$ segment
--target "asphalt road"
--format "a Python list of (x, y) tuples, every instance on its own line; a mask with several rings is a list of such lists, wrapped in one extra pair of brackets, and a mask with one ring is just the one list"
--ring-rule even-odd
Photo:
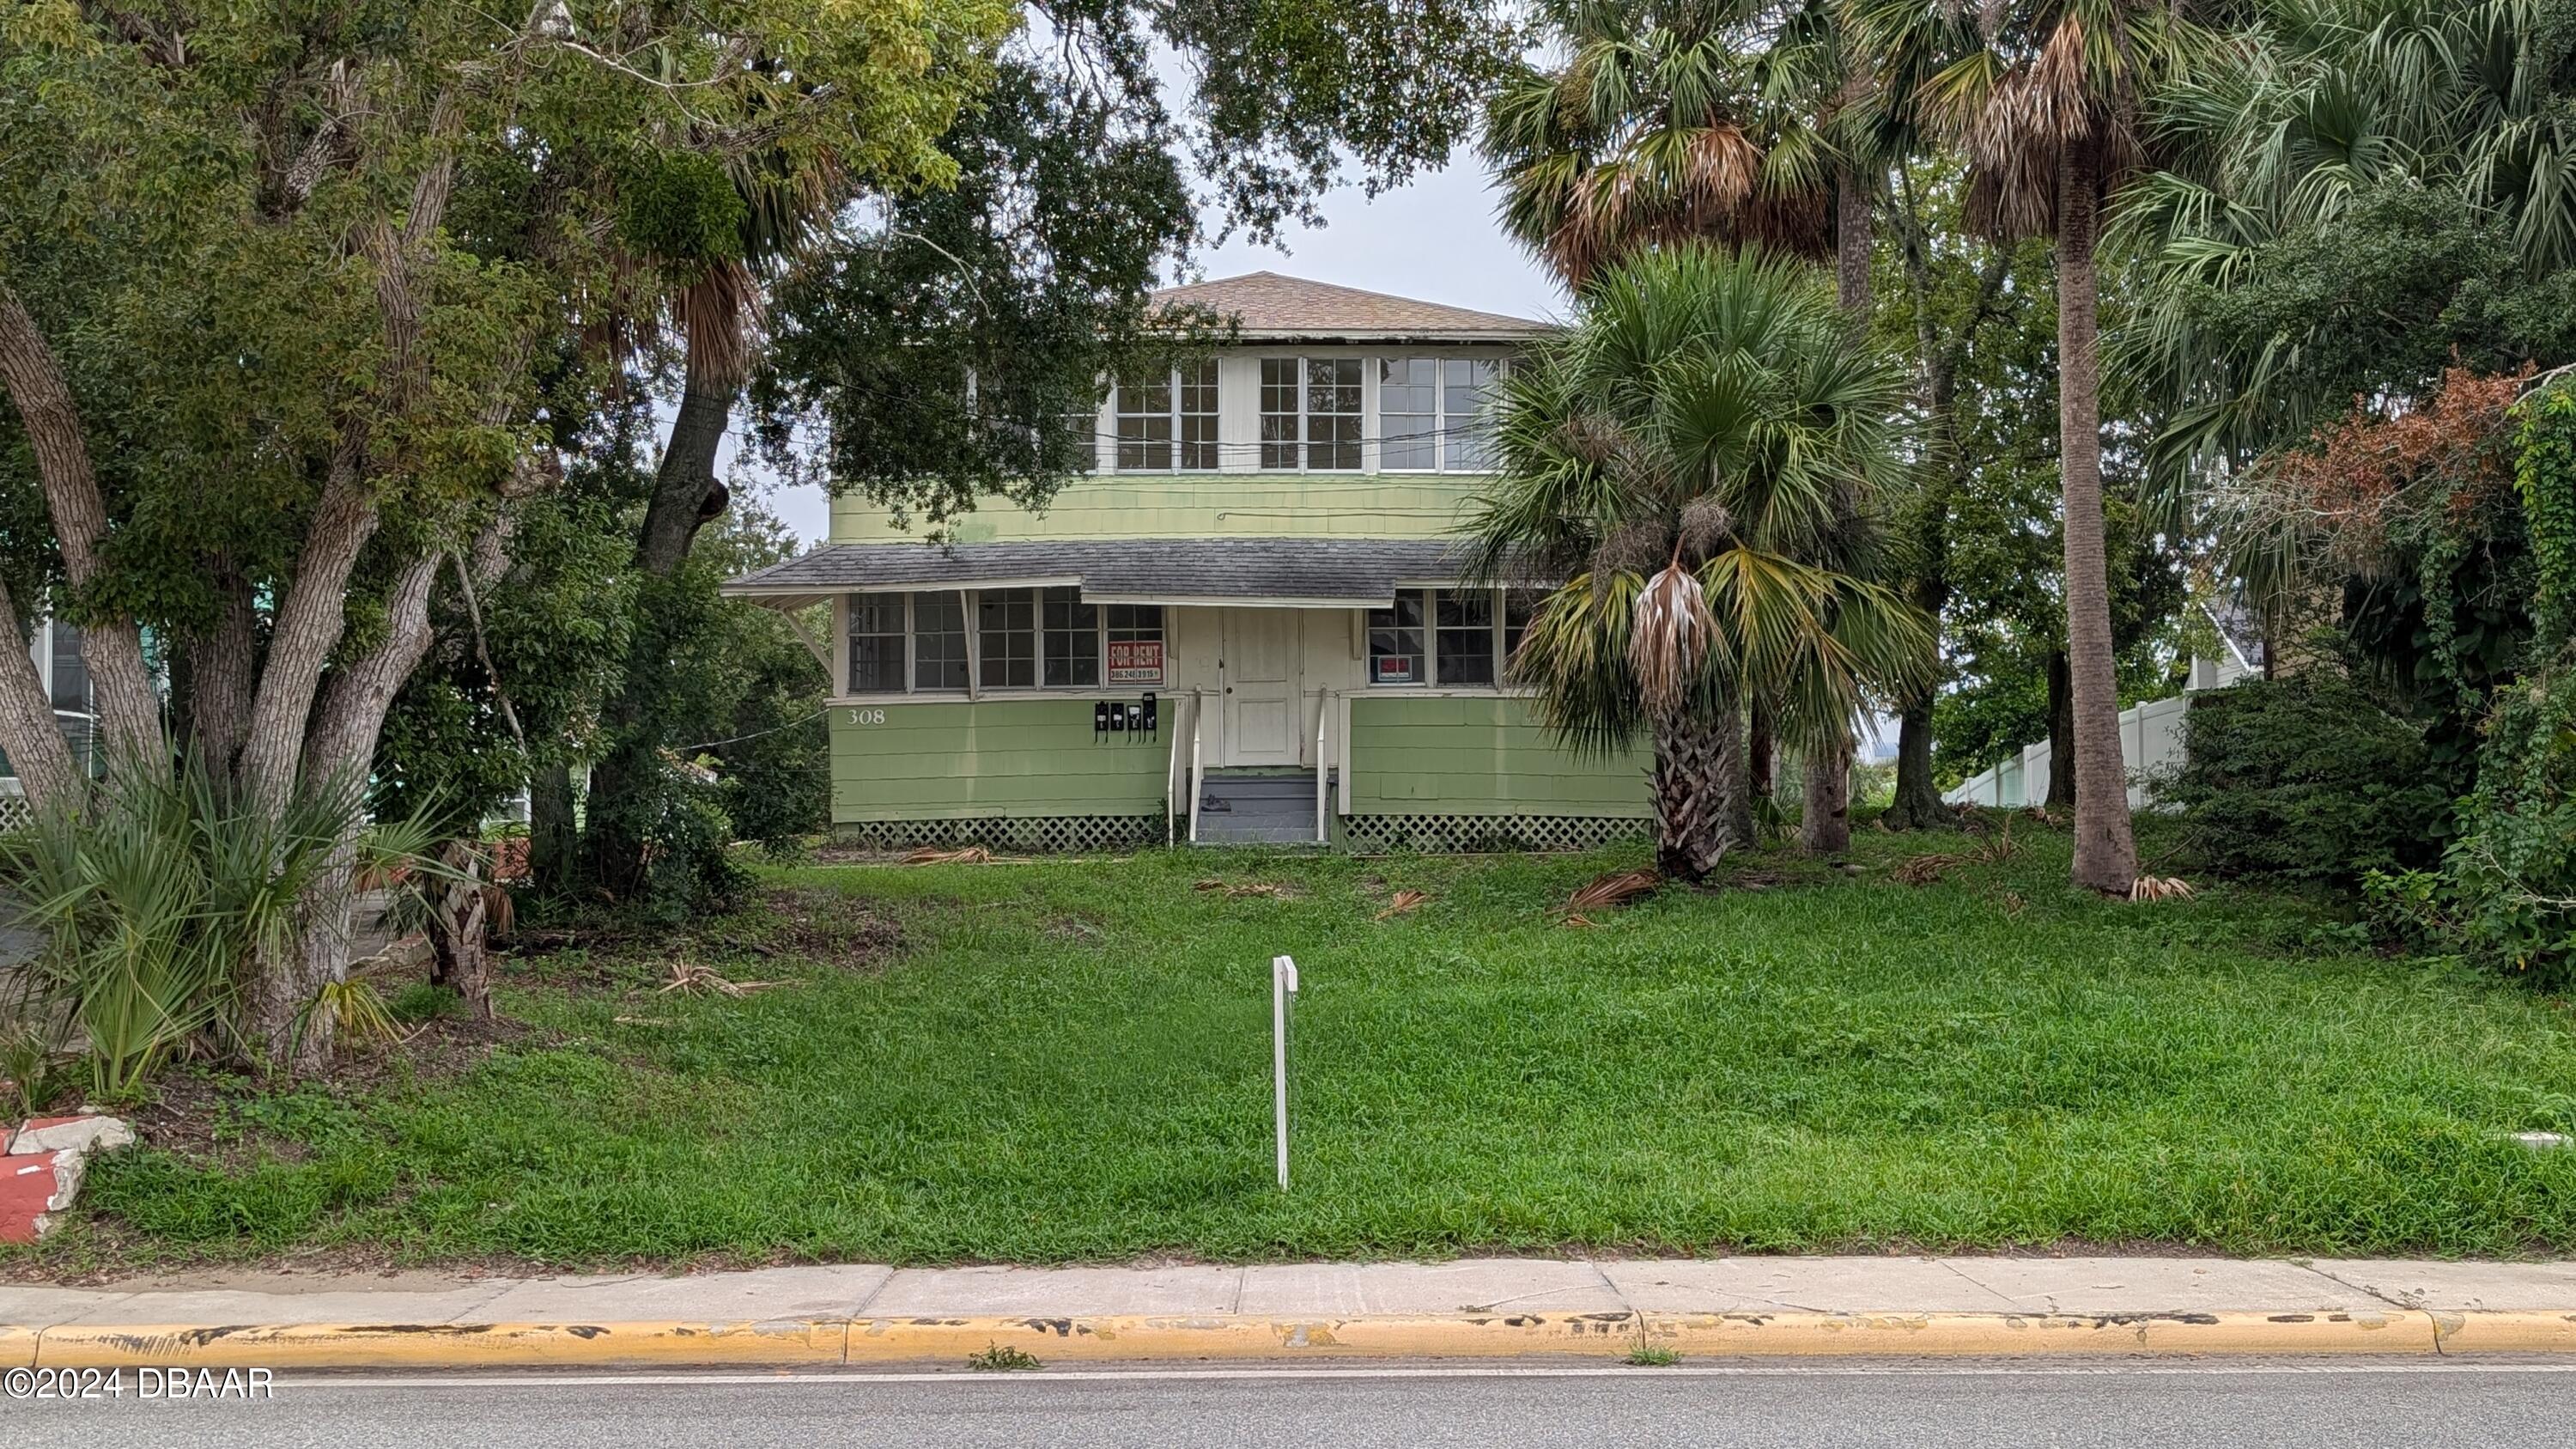
[(360, 1449), (537, 1444), (564, 1449), (656, 1449), (687, 1444), (766, 1449), (845, 1444), (971, 1446), (1395, 1446), (1538, 1444), (1932, 1449), (2094, 1445), (2565, 1444), (2576, 1440), (2567, 1407), (2576, 1366), (2096, 1365), (2066, 1368), (1946, 1365), (1907, 1368), (1377, 1371), (946, 1374), (934, 1376), (455, 1376), (442, 1379), (286, 1378), (270, 1402), (0, 1403), (0, 1444), (149, 1449), (236, 1445), (273, 1449)]

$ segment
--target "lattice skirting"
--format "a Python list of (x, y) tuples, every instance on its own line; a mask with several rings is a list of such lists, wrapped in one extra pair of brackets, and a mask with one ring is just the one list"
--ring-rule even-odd
[(1651, 822), (1640, 818), (1525, 815), (1351, 815), (1342, 820), (1347, 849), (1354, 854), (1380, 854), (1398, 851), (1433, 853), (1540, 852), (1589, 850), (1614, 842), (1642, 838), (1650, 832)]
[(23, 797), (15, 794), (0, 794), (0, 834), (12, 831), (31, 823), (33, 816), (32, 809)]
[(1168, 823), (1158, 814), (1124, 816), (1002, 817), (967, 819), (850, 822), (835, 824), (834, 833), (840, 840), (866, 848), (892, 850), (931, 846), (945, 848), (970, 845), (1023, 853), (1074, 853), (1126, 849), (1164, 843)]

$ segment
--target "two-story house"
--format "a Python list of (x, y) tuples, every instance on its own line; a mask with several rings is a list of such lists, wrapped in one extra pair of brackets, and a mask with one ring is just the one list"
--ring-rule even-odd
[(1643, 758), (1588, 759), (1559, 748), (1502, 674), (1536, 595), (1460, 584), (1456, 526), (1492, 463), (1487, 397), (1516, 351), (1550, 330), (1541, 323), (1258, 272), (1159, 293), (1237, 319), (1231, 344), (1166, 376), (1118, 379), (1097, 414), (1097, 465), (1036, 512), (996, 505), (959, 522), (948, 545), (924, 544), (854, 498), (835, 501), (828, 546), (729, 583), (727, 593), (785, 609), (830, 603), (832, 822), (839, 835), (882, 847), (972, 841), (1019, 849), (1091, 849), (1178, 840), (1317, 841), (1361, 849), (1574, 848), (1639, 831), (1650, 812)]

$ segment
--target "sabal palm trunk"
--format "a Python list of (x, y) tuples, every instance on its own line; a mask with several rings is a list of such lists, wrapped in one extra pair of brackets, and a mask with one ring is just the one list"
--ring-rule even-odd
[(1657, 868), (1668, 878), (1694, 882), (1705, 878), (1728, 852), (1751, 840), (1749, 782), (1739, 711), (1730, 708), (1708, 714), (1686, 713), (1660, 717), (1654, 725), (1652, 792), (1656, 814)]
[[(1870, 269), (1873, 249), (1873, 189), (1857, 167), (1841, 167), (1836, 179), (1836, 298), (1846, 317), (1855, 345), (1864, 345), (1869, 332), (1873, 298)], [(1844, 721), (1822, 748), (1810, 750), (1803, 774), (1800, 844), (1810, 854), (1839, 854), (1850, 849), (1850, 774), (1854, 752), (1849, 721)]]
[(2098, 160), (2072, 153), (2060, 162), (2058, 227), (2055, 244), (2058, 275), (2061, 443), (2068, 660), (2072, 695), (2076, 821), (2072, 874), (2075, 884), (2109, 894), (2127, 894), (2138, 873), (2120, 736), (2105, 546), (2105, 520), (2100, 471), (2098, 299), (2096, 267)]

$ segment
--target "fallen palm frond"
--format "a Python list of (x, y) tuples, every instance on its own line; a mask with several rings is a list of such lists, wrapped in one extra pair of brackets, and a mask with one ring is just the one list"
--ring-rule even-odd
[(1577, 913), (1616, 907), (1638, 897), (1653, 893), (1661, 883), (1661, 877), (1651, 870), (1638, 869), (1621, 872), (1605, 873), (1576, 890), (1570, 897), (1565, 908), (1568, 912)]
[(915, 849), (903, 857), (903, 863), (911, 865), (958, 864), (988, 863), (994, 858), (988, 848), (970, 845), (950, 850), (943, 850), (926, 846)]
[(1376, 921), (1383, 921), (1392, 916), (1408, 913), (1418, 908), (1429, 900), (1428, 893), (1419, 890), (1404, 889), (1396, 892), (1387, 907), (1372, 918)]
[(665, 1027), (674, 1024), (670, 1019), (625, 1015), (619, 1015), (612, 1018), (613, 1025)]
[(737, 998), (758, 991), (794, 985), (794, 981), (774, 980), (738, 982), (727, 979), (707, 966), (682, 960), (674, 962), (669, 977), (659, 989), (660, 994), (714, 994)]
[(1562, 918), (1560, 924), (1567, 927), (1582, 928), (1595, 928), (1600, 924), (1579, 913), (1571, 913)]
[(1291, 887), (1279, 883), (1263, 882), (1230, 883), (1219, 879), (1211, 878), (1194, 882), (1193, 890), (1204, 892), (1221, 892), (1229, 898), (1250, 897), (1280, 898), (1291, 894)]
[(2196, 893), (2189, 883), (2179, 878), (2146, 875), (2138, 878), (2133, 884), (2128, 898), (2133, 902), (2150, 902), (2171, 899), (2189, 899)]
[(1949, 870), (1968, 862), (1973, 856), (1957, 853), (1927, 853), (1906, 858), (1897, 865), (1891, 873), (1894, 880), (1910, 886), (1925, 886), (1936, 882)]

